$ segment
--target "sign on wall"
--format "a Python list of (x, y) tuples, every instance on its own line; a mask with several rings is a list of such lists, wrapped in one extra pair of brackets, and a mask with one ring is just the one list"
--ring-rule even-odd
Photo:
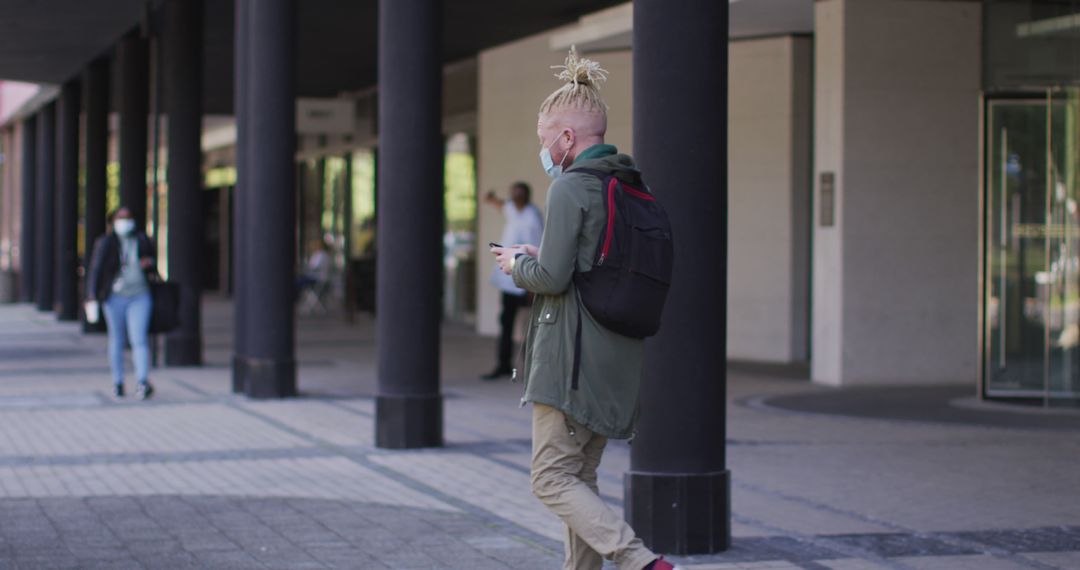
[(296, 105), (297, 118), (296, 127), (298, 134), (350, 134), (354, 132), (356, 125), (356, 101), (351, 99), (303, 98), (298, 98)]
[(823, 172), (820, 176), (820, 227), (833, 227), (835, 224), (835, 177), (833, 172)]

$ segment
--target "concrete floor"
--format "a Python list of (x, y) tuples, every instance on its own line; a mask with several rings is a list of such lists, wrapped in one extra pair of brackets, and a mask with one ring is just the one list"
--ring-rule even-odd
[[(480, 382), (476, 375), (491, 368), (494, 343), (455, 325), (444, 328), (443, 357), (447, 447), (437, 450), (390, 452), (372, 446), (375, 337), (371, 319), (363, 316), (352, 326), (335, 317), (299, 318), (300, 399), (255, 402), (229, 393), (230, 309), (223, 301), (206, 302), (206, 366), (198, 369), (156, 369), (152, 376), (160, 392), (150, 403), (111, 400), (103, 337), (80, 335), (77, 325), (61, 324), (27, 306), (0, 306), (0, 567), (559, 568), (562, 525), (531, 496), (528, 485), (529, 413), (518, 407), (520, 385)], [(905, 391), (852, 394), (811, 385), (801, 380), (734, 371), (729, 374), (728, 457), (733, 476), (734, 546), (724, 554), (677, 559), (691, 568), (1080, 568), (1080, 434), (1067, 419), (1053, 424), (969, 421), (948, 401), (964, 391), (954, 387), (924, 396), (934, 414), (919, 414), (919, 398)], [(613, 508), (621, 509), (621, 477), (630, 464), (627, 443), (611, 442), (601, 469), (601, 493)], [(819, 405), (829, 393), (859, 409)]]

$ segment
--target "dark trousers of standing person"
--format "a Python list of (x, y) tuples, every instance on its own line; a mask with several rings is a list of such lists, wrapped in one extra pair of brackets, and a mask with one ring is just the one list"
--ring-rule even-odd
[(512, 370), (514, 327), (519, 310), (528, 305), (528, 296), (512, 294), (503, 292), (502, 297), (502, 311), (500, 317), (501, 332), (497, 352), (498, 363), (496, 371), (506, 374), (510, 374)]

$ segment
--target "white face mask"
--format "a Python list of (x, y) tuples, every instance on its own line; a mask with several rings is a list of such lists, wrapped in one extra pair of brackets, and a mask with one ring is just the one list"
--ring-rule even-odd
[(125, 236), (130, 235), (134, 231), (135, 223), (133, 219), (119, 219), (114, 222), (114, 230), (118, 235)]
[(569, 149), (564, 154), (558, 165), (554, 164), (550, 151), (550, 147), (554, 145), (559, 140), (556, 138), (551, 144), (543, 148), (540, 152), (540, 158), (541, 164), (547, 174), (550, 178), (554, 179), (561, 175), (563, 170), (562, 164), (568, 155)]

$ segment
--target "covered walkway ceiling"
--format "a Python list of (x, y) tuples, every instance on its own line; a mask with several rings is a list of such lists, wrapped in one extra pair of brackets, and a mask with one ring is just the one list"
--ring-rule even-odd
[[(814, 0), (729, 0), (729, 36), (733, 40), (768, 36), (812, 33), (814, 28)], [(585, 51), (599, 51), (629, 49), (632, 43), (633, 21), (633, 9), (629, 2), (616, 7), (583, 17), (577, 26), (571, 26), (551, 38), (552, 50), (561, 50), (573, 45)]]
[[(89, 61), (108, 52), (121, 35), (147, 21), (154, 22), (159, 0), (8, 0), (0, 3), (0, 79), (59, 84), (78, 74)], [(333, 96), (341, 92), (369, 87), (376, 83), (377, 39), (377, 0), (297, 0), (298, 50), (298, 94), (302, 96)], [(547, 0), (540, 2), (493, 0), (445, 0), (444, 57), (448, 63), (473, 56), (481, 50), (577, 20), (582, 15), (617, 4), (624, 0)], [(230, 113), (232, 108), (233, 26), (233, 2), (226, 0), (202, 0), (205, 8), (205, 104), (207, 113)]]
[(85, 63), (104, 51), (127, 30), (137, 25), (144, 10), (142, 0), (8, 0), (0, 3), (0, 79), (45, 83), (60, 83), (79, 71)]

